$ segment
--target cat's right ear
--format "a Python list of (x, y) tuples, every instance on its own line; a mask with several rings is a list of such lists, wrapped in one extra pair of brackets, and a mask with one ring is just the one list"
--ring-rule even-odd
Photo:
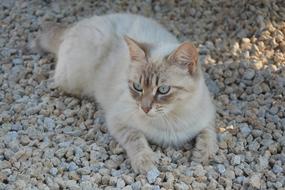
[(187, 69), (190, 74), (193, 75), (197, 72), (198, 58), (198, 51), (195, 47), (194, 45), (193, 45), (189, 42), (184, 42), (173, 51), (168, 58), (168, 59), (171, 63), (176, 65), (183, 69)]
[(124, 36), (124, 40), (125, 40), (128, 46), (129, 50), (130, 57), (132, 61), (141, 62), (145, 62), (146, 60), (146, 54), (145, 52), (138, 42), (137, 42), (131, 38), (127, 36)]

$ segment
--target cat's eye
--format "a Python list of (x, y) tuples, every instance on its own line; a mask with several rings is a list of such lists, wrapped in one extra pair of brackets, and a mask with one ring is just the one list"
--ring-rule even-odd
[(159, 94), (167, 94), (170, 90), (170, 86), (166, 85), (163, 85), (159, 87), (157, 91)]
[(133, 84), (133, 88), (137, 91), (140, 92), (144, 91), (143, 90), (140, 83), (138, 83), (134, 82)]

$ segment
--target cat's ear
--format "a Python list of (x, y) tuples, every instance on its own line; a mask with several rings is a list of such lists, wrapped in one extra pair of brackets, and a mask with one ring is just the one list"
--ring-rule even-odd
[(145, 62), (146, 58), (146, 53), (143, 48), (142, 48), (140, 43), (137, 42), (133, 39), (127, 36), (124, 36), (124, 38), (128, 46), (129, 50), (130, 57), (132, 61)]
[(197, 72), (198, 56), (198, 51), (196, 47), (189, 42), (184, 42), (169, 55), (168, 59), (172, 65), (173, 63), (183, 69), (187, 69), (190, 74), (192, 75), (196, 73)]

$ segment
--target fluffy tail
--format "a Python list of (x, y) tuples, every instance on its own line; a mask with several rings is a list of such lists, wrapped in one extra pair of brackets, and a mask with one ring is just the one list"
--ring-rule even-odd
[(41, 27), (42, 29), (42, 31), (37, 38), (32, 46), (33, 49), (42, 51), (49, 52), (56, 54), (58, 53), (59, 47), (63, 40), (63, 36), (65, 31), (66, 31), (67, 27), (60, 24), (54, 23), (46, 23)]

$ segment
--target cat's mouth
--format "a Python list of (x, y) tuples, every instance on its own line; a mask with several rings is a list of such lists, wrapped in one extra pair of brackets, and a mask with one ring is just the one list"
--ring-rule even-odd
[(157, 114), (154, 110), (150, 110), (150, 111), (146, 113), (147, 112), (142, 111), (141, 113), (146, 117), (150, 118), (154, 118), (158, 115)]

